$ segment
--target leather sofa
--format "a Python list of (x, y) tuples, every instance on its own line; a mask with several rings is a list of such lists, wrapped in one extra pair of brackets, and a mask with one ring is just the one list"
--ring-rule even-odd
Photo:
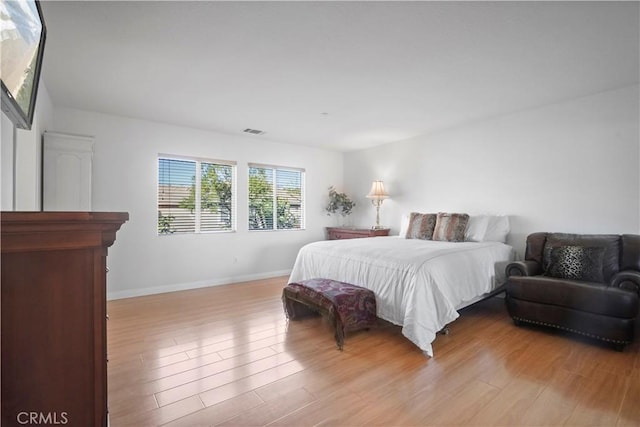
[(640, 235), (593, 235), (539, 232), (528, 235), (524, 260), (510, 263), (506, 268), (506, 303), (507, 309), (515, 324), (529, 323), (557, 328), (585, 335), (612, 343), (620, 351), (633, 340), (635, 323), (638, 315), (640, 288)]

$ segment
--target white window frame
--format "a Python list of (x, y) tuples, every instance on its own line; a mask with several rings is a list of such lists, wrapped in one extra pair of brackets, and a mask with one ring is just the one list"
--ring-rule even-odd
[[(249, 232), (270, 232), (293, 231), (306, 230), (306, 196), (305, 192), (306, 182), (306, 170), (303, 168), (257, 163), (248, 163), (247, 168), (247, 228)], [(272, 215), (273, 229), (251, 229), (249, 226), (249, 192), (249, 185), (250, 169), (255, 168), (271, 169), (273, 172), (273, 192), (272, 196), (273, 200), (273, 211)], [(298, 228), (278, 228), (277, 213), (277, 170), (285, 171), (300, 172), (301, 174), (301, 205), (300, 212), (301, 210), (300, 227)]]

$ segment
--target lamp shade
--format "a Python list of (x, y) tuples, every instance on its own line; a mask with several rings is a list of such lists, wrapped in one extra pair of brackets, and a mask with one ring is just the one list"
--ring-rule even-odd
[(370, 192), (366, 196), (367, 198), (380, 200), (388, 198), (390, 196), (386, 192), (384, 188), (383, 181), (379, 180), (375, 181), (373, 181), (372, 184)]

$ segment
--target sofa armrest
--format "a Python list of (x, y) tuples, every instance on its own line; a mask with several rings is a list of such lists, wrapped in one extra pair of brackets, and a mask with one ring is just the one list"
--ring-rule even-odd
[(616, 274), (613, 278), (611, 282), (611, 286), (632, 291), (640, 296), (640, 272), (633, 270), (625, 270)]
[(535, 261), (529, 260), (523, 261), (517, 261), (509, 263), (506, 268), (505, 271), (507, 278), (511, 276), (532, 276), (539, 275), (543, 272), (540, 264)]

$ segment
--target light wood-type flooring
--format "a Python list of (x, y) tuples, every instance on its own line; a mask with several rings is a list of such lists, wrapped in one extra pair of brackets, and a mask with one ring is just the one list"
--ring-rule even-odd
[(461, 317), (450, 325), (450, 335), (439, 335), (433, 345), (436, 357), (428, 358), (401, 334), (400, 327), (383, 322), (375, 329), (347, 334), (343, 353), (337, 350), (329, 324), (320, 317), (286, 322), (280, 297), (286, 277), (108, 302), (109, 398), (111, 426), (169, 425), (174, 426), (205, 426), (406, 425), (460, 426), (465, 425), (541, 426), (545, 425), (640, 426), (640, 346), (637, 342), (620, 352), (598, 342), (548, 329), (514, 326), (506, 312), (503, 298), (492, 298), (461, 311)]

